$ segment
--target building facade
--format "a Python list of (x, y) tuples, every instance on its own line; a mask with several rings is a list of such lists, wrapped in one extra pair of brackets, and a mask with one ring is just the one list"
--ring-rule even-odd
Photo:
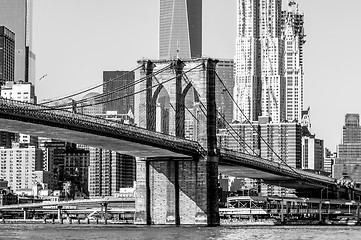
[(302, 129), (300, 124), (296, 123), (272, 123), (268, 120), (261, 117), (259, 122), (254, 122), (253, 127), (248, 124), (235, 123), (231, 125), (234, 132), (223, 129), (220, 130), (218, 136), (218, 146), (222, 148), (226, 148), (259, 156), (262, 158), (275, 162), (286, 163), (290, 166), (296, 168), (301, 168), (302, 152), (301, 148), (302, 134)]
[[(116, 196), (119, 192), (119, 188), (132, 188), (135, 180), (135, 158), (131, 156), (125, 155), (109, 150), (96, 148), (87, 146), (88, 147), (82, 146), (89, 150), (89, 167), (88, 188), (90, 197), (109, 196)], [(97, 114), (95, 116), (127, 124), (134, 124), (134, 117), (130, 109), (127, 114), (120, 114), (116, 111), (106, 111), (105, 114)]]
[(316, 136), (313, 135), (309, 136), (303, 136), (302, 139), (302, 169), (309, 169), (323, 171), (324, 169), (324, 144), (323, 140), (315, 138), (315, 137)]
[[(233, 95), (234, 81), (234, 61), (229, 59), (220, 59), (217, 65), (216, 70), (218, 76), (220, 80), (216, 79), (216, 103), (218, 107), (218, 111), (222, 114), (227, 122), (232, 122), (233, 118), (233, 109), (234, 105), (232, 99)], [(219, 81), (222, 80), (223, 84)]]
[(261, 157), (276, 162), (285, 163), (289, 166), (295, 168), (301, 168), (302, 152), (301, 146), (302, 136), (302, 130), (300, 124), (296, 123), (269, 123), (267, 124), (261, 125), (261, 135), (264, 140), (268, 142), (268, 146), (261, 140)]
[(8, 181), (10, 189), (14, 191), (18, 189), (32, 189), (32, 188), (36, 182), (36, 176), (35, 171), (42, 170), (42, 154), (40, 149), (30, 146), (23, 148), (18, 145), (14, 146), (11, 148), (1, 148), (0, 151), (0, 178)]
[[(268, 118), (260, 118), (259, 122), (253, 122), (253, 127), (246, 123), (235, 123), (231, 124), (231, 128), (235, 131), (230, 131), (227, 129), (220, 129), (217, 136), (218, 140), (218, 146), (222, 148), (227, 148), (236, 151), (252, 154), (271, 161), (282, 163), (286, 163), (288, 166), (296, 168), (301, 168), (302, 152), (301, 148), (302, 134), (302, 129), (300, 124), (296, 123), (271, 123)], [(271, 185), (265, 184), (253, 179), (243, 179), (247, 182), (251, 182), (251, 188), (244, 188), (249, 190), (252, 188), (261, 196), (287, 196), (293, 193), (293, 190)]]
[(361, 130), (359, 118), (359, 114), (346, 114), (345, 119), (345, 124), (343, 127), (343, 132), (342, 143), (338, 147), (337, 152), (337, 156), (333, 169), (333, 177), (339, 179), (346, 179), (354, 181), (359, 187), (361, 184), (361, 166), (360, 168), (361, 160)]
[(333, 152), (332, 153), (329, 149), (325, 148), (325, 152), (324, 153), (325, 155), (324, 160), (324, 165), (323, 163), (324, 168), (323, 171), (331, 174), (332, 177), (333, 170), (333, 166), (337, 157), (337, 153)]
[(101, 94), (99, 93), (92, 92), (87, 94), (82, 98), (82, 102), (79, 107), (78, 105), (79, 111), (80, 113), (93, 116), (97, 114), (101, 114), (104, 112), (102, 103), (100, 103), (102, 99), (101, 98)]
[(64, 177), (63, 182), (70, 182), (72, 191), (71, 195), (75, 194), (75, 192), (80, 192), (88, 195), (88, 179), (89, 175), (88, 172), (90, 160), (89, 159), (89, 151), (83, 149), (69, 148), (64, 152), (63, 170), (64, 172)]
[(116, 111), (120, 114), (128, 114), (129, 110), (134, 111), (134, 85), (133, 85), (135, 78), (134, 72), (122, 71), (103, 71), (103, 94), (105, 95), (102, 100), (110, 100), (104, 103), (104, 111)]
[(14, 81), (17, 82), (19, 81), (35, 83), (35, 56), (32, 50), (32, 0), (2, 0), (0, 3), (0, 25), (5, 26), (15, 34), (15, 70)]
[(0, 26), (0, 84), (3, 85), (7, 82), (12, 82), (14, 81), (15, 59), (15, 34), (7, 28), (3, 26)]
[(304, 16), (298, 9), (298, 5), (293, 1), (290, 2), (287, 10), (281, 11), (282, 4), (282, 0), (273, 0), (269, 1), (263, 0), (238, 0), (237, 8), (238, 12), (237, 19), (237, 31), (235, 65), (235, 80), (234, 97), (240, 109), (234, 107), (234, 118), (239, 121), (243, 122), (246, 120), (257, 121), (258, 116), (264, 116), (271, 117), (272, 123), (276, 123), (286, 120), (292, 121), (296, 120), (300, 121), (303, 108), (303, 60), (304, 30), (303, 25)]
[(116, 152), (110, 150), (98, 149), (100, 148), (89, 147), (90, 154), (89, 177), (89, 197), (110, 196), (114, 196), (119, 193), (119, 188), (129, 188), (133, 187), (135, 179), (135, 158), (127, 155), (120, 154)]
[(19, 101), (32, 103), (36, 103), (36, 98), (35, 93), (34, 86), (32, 83), (24, 82), (19, 82), (15, 83), (9, 82), (9, 83), (1, 87), (1, 95), (3, 98), (15, 100)]
[(269, 1), (263, 0), (259, 1), (255, 0), (248, 1), (244, 0), (237, 0), (237, 7), (238, 12), (237, 19), (237, 33), (235, 63), (235, 83), (234, 94), (235, 100), (240, 109), (234, 107), (234, 118), (239, 121), (243, 122), (246, 120), (257, 121), (259, 116), (264, 116), (271, 117), (272, 121), (277, 123), (285, 118), (285, 82), (283, 70), (283, 60), (284, 42), (281, 32), (281, 14), (282, 0), (273, 0)]
[(159, 33), (159, 59), (174, 59), (178, 57), (182, 59), (190, 59), (202, 57), (202, 0), (160, 0), (160, 10)]
[(304, 27), (304, 14), (300, 12), (296, 4), (290, 3), (287, 11), (282, 11), (282, 32), (285, 46), (284, 49), (284, 72), (286, 80), (286, 120), (291, 121), (296, 120), (300, 121), (302, 117), (304, 94), (304, 85), (303, 56), (303, 46), (305, 42)]
[(338, 147), (338, 158), (361, 158), (361, 129), (359, 117), (359, 114), (346, 114), (345, 119), (345, 124), (343, 127), (343, 133), (342, 142)]

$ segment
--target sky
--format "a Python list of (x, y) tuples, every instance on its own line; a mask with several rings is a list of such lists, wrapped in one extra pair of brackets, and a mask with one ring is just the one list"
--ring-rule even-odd
[[(36, 93), (39, 100), (65, 96), (102, 82), (102, 72), (116, 70), (125, 71), (137, 68), (137, 59), (158, 59), (159, 0), (52, 0), (33, 0), (33, 51), (36, 55)], [(307, 41), (304, 47), (304, 108), (310, 107), (312, 133), (316, 134), (316, 138), (323, 139), (326, 147), (334, 151), (342, 139), (342, 129), (346, 113), (361, 113), (361, 80), (360, 76), (361, 36), (359, 14), (361, 7), (361, 0), (340, 1), (336, 0), (298, 0), (299, 8), (305, 15), (305, 32)], [(205, 57), (234, 59), (235, 51), (236, 29), (236, 0), (203, 0), (203, 53)], [(45, 73), (46, 77), (39, 80)]]

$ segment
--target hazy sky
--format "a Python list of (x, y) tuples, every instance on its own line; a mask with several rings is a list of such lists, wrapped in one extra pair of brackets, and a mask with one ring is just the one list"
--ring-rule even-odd
[[(34, 0), (33, 31), (33, 50), (37, 57), (36, 68), (37, 79), (47, 73), (46, 77), (36, 83), (36, 92), (39, 100), (67, 95), (102, 82), (102, 70), (131, 70), (138, 66), (136, 61), (143, 58), (157, 59), (158, 55), (158, 30), (159, 0)], [(341, 143), (342, 129), (345, 113), (361, 113), (361, 81), (360, 77), (361, 36), (359, 14), (361, 7), (361, 0), (298, 0), (299, 7), (305, 14), (305, 32), (307, 41), (304, 47), (304, 66), (305, 76), (304, 81), (305, 107), (311, 106), (311, 115), (312, 131), (317, 137), (325, 140), (325, 147), (335, 150), (336, 145)], [(218, 58), (233, 58), (235, 51), (236, 25), (236, 0), (203, 0), (203, 56)]]

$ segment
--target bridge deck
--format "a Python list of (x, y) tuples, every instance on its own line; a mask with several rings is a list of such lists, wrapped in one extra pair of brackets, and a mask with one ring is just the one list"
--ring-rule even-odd
[(144, 129), (117, 122), (80, 114), (76, 114), (62, 110), (58, 110), (44, 106), (21, 102), (0, 98), (0, 131), (7, 131), (45, 137), (92, 146), (104, 149), (108, 149), (116, 151), (120, 153), (138, 157), (186, 157), (205, 154), (199, 143), (156, 132), (152, 132)]
[[(128, 125), (117, 122), (55, 109), (44, 106), (16, 101), (0, 98), (0, 131), (7, 131), (45, 137), (87, 145), (116, 151), (120, 153), (138, 157), (160, 157), (183, 158), (191, 156), (204, 156), (205, 152), (199, 143)], [(232, 176), (247, 177), (257, 179), (262, 179), (267, 183), (293, 188), (336, 188), (336, 183), (334, 179), (307, 172), (246, 154), (233, 152), (222, 149), (220, 151), (220, 170)]]

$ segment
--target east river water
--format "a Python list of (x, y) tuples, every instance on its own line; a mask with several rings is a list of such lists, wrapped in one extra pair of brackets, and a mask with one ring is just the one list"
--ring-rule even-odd
[(175, 240), (181, 239), (192, 240), (214, 239), (261, 240), (308, 240), (312, 239), (323, 240), (354, 240), (361, 239), (361, 226), (271, 226), (255, 227), (251, 226), (233, 227), (217, 227), (213, 228), (203, 227), (141, 227), (135, 226), (128, 227), (116, 225), (85, 225), (33, 224), (0, 224), (0, 240), (4, 239), (9, 240), (14, 239), (53, 240), (64, 239), (80, 240), (103, 239), (112, 240), (116, 239), (147, 240), (153, 239), (160, 240), (166, 239)]

